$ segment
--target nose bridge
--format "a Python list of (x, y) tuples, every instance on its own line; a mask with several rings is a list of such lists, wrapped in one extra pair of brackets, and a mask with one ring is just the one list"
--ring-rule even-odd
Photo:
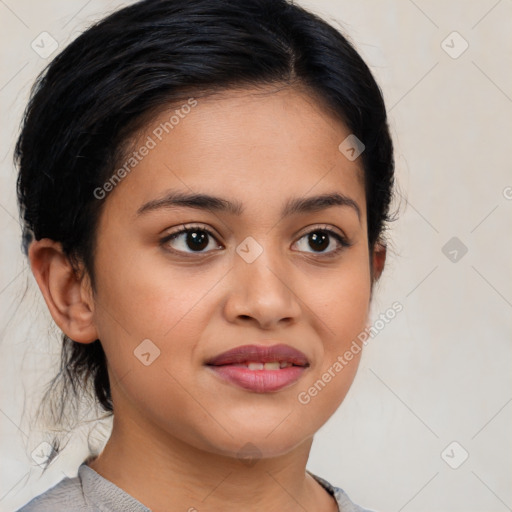
[(272, 235), (266, 234), (262, 235), (258, 234), (257, 239), (252, 236), (246, 237), (236, 248), (237, 256), (234, 263), (235, 270), (241, 279), (249, 279), (252, 285), (256, 286), (262, 284), (265, 286), (273, 286), (277, 284), (283, 287), (283, 279), (285, 272), (286, 263), (280, 249), (272, 239)]
[(237, 316), (252, 317), (261, 324), (269, 324), (285, 318), (296, 318), (300, 312), (299, 305), (289, 282), (290, 272), (286, 267), (287, 263), (278, 247), (271, 247), (272, 241), (272, 236), (260, 236), (257, 240), (250, 235), (237, 246), (233, 270), (233, 288), (228, 299), (229, 306), (228, 310), (232, 320)]

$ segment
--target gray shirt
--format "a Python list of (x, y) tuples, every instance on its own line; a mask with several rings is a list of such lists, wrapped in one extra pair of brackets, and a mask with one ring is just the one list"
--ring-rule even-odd
[[(102, 476), (83, 462), (79, 467), (77, 476), (73, 478), (66, 477), (50, 489), (36, 497), (16, 512), (151, 512), (151, 510), (131, 496), (126, 492)], [(325, 480), (306, 470), (315, 479), (335, 498), (340, 512), (370, 512), (354, 504), (343, 490), (333, 486)]]

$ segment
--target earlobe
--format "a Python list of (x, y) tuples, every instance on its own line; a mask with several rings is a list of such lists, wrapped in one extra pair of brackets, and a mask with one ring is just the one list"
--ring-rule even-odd
[(372, 280), (377, 281), (380, 277), (383, 271), (385, 264), (387, 249), (385, 243), (378, 240), (375, 244), (372, 256)]
[(77, 342), (84, 343), (91, 343), (99, 337), (93, 321), (94, 305), (91, 295), (82, 291), (86, 284), (86, 274), (81, 278), (77, 278), (68, 257), (63, 251), (61, 243), (45, 238), (31, 243), (28, 250), (28, 256), (32, 272), (42, 293), (48, 308), (55, 322), (68, 337)]

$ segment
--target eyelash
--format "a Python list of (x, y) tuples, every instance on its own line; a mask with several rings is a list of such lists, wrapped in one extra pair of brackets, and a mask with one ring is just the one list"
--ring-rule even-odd
[[(352, 245), (340, 234), (326, 227), (317, 227), (301, 235), (299, 240), (313, 233), (321, 232), (329, 235), (336, 239), (341, 246), (332, 251), (324, 253), (320, 252), (316, 253), (314, 252), (309, 254), (317, 254), (323, 258), (329, 258), (337, 256), (341, 252)], [(204, 227), (198, 225), (194, 225), (168, 235), (161, 239), (160, 244), (163, 246), (170, 241), (175, 239), (180, 236), (180, 235), (198, 231), (203, 232), (208, 234), (208, 236), (216, 240), (215, 236), (211, 231)], [(211, 251), (203, 252), (198, 251), (190, 253), (167, 248), (164, 248), (169, 251), (181, 255), (189, 255), (191, 254), (196, 255), (206, 254)]]

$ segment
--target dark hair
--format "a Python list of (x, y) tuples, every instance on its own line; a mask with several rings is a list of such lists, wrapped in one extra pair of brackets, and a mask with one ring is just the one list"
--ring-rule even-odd
[[(304, 88), (347, 125), (350, 130), (365, 146), (362, 158), (367, 206), (368, 240), (370, 249), (382, 241), (392, 196), (394, 168), (393, 152), (383, 97), (368, 67), (347, 39), (337, 30), (317, 16), (286, 0), (145, 0), (121, 9), (92, 26), (65, 48), (39, 76), (33, 88), (15, 151), (18, 168), (17, 194), (23, 225), (23, 247), (26, 254), (31, 239), (49, 238), (61, 243), (76, 272), (82, 263), (95, 291), (94, 254), (96, 230), (104, 202), (92, 193), (111, 176), (131, 136), (158, 110), (189, 97), (248, 86), (287, 85)], [(87, 344), (76, 343), (63, 334), (61, 369), (52, 384), (59, 378), (70, 384), (74, 393), (93, 387), (96, 398), (107, 413), (113, 411), (106, 361), (100, 340)]]

